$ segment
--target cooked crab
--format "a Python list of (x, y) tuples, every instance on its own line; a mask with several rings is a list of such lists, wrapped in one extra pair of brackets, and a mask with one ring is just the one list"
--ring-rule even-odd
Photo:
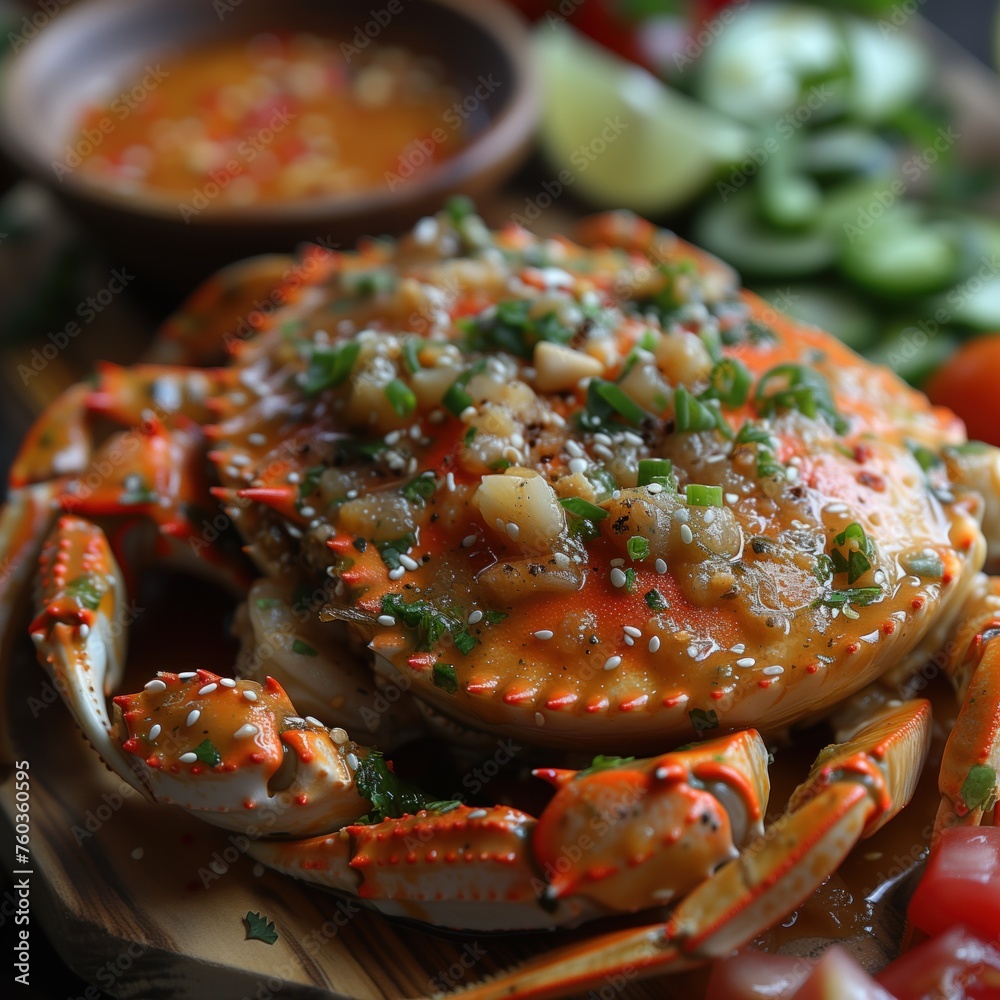
[[(37, 422), (16, 462), (0, 532), (6, 556), (4, 642), (13, 641), (15, 593), (36, 578), (32, 639), (83, 731), (106, 763), (154, 800), (174, 803), (226, 828), (274, 832), (253, 842), (250, 853), (273, 868), (358, 896), (384, 912), (460, 928), (543, 928), (679, 902), (666, 921), (597, 938), (472, 992), (477, 996), (574, 992), (629, 963), (648, 975), (722, 956), (795, 908), (854, 846), (907, 804), (928, 750), (931, 705), (906, 696), (906, 676), (935, 653), (963, 702), (942, 767), (940, 825), (988, 821), (996, 805), (1000, 728), (1000, 585), (982, 574), (1000, 497), (998, 452), (966, 442), (960, 422), (823, 332), (793, 323), (742, 291), (730, 268), (637, 218), (614, 213), (584, 223), (577, 241), (537, 238), (513, 225), (493, 234), (459, 201), (399, 242), (371, 241), (352, 254), (310, 249), (297, 261), (266, 258), (226, 270), (164, 328), (149, 365), (101, 368), (97, 387), (72, 388)], [(233, 678), (191, 656), (191, 671), (161, 675), (106, 707), (124, 671), (123, 572), (145, 554), (203, 568), (249, 596), (237, 620), (245, 645)], [(640, 760), (598, 757), (591, 768), (539, 767), (557, 791), (537, 818), (514, 807), (438, 802), (394, 775), (382, 755), (419, 730), (454, 746), (488, 733), (511, 737), (558, 764), (583, 754), (647, 754)], [(764, 831), (768, 758), (761, 736), (838, 709), (851, 723), (821, 755), (780, 821)], [(234, 524), (259, 579), (226, 540)]]

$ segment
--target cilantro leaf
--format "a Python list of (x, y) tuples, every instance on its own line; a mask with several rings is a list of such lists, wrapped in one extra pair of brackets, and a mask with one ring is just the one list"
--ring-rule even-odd
[(259, 912), (248, 911), (243, 920), (246, 930), (246, 940), (258, 940), (272, 946), (279, 939), (274, 923), (270, 921)]

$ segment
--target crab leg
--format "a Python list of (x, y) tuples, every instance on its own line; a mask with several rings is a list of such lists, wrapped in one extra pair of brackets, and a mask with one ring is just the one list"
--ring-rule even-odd
[(963, 610), (964, 627), (958, 637), (957, 650), (945, 667), (962, 705), (944, 750), (939, 780), (942, 801), (935, 821), (934, 840), (947, 827), (958, 824), (977, 825), (992, 811), (1000, 796), (1000, 654), (1000, 578), (990, 577), (979, 587)]
[(343, 835), (296, 842), (258, 842), (249, 849), (252, 856), (276, 869), (333, 888), (350, 887), (380, 911), (450, 926), (492, 930), (567, 925), (602, 914), (649, 908), (684, 894), (731, 857), (750, 834), (759, 831), (768, 792), (765, 746), (756, 732), (742, 732), (682, 751), (582, 772), (548, 769), (537, 773), (559, 789), (538, 819), (508, 807), (474, 808), (455, 804), (443, 813), (423, 812), (369, 826), (351, 826)]
[(629, 969), (640, 977), (677, 971), (729, 954), (805, 900), (840, 863), (859, 839), (871, 835), (906, 805), (914, 789), (929, 746), (931, 717), (929, 702), (917, 699), (881, 713), (844, 744), (828, 747), (820, 753), (806, 781), (793, 794), (788, 812), (776, 821), (737, 858), (719, 869), (679, 905), (666, 923), (616, 932), (562, 949), (462, 993), (469, 1000), (497, 1000), (512, 996), (538, 998), (574, 994), (602, 984), (607, 976)]

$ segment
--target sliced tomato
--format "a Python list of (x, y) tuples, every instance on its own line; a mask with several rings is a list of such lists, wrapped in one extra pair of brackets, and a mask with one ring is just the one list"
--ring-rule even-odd
[(899, 1000), (997, 1000), (1000, 996), (1000, 946), (982, 941), (963, 927), (954, 928), (923, 943), (887, 966), (878, 976), (878, 981)]
[(909, 917), (912, 923), (929, 935), (939, 934), (955, 926), (964, 925), (984, 940), (994, 942), (1000, 940), (1000, 827), (954, 827), (944, 831), (929, 858), (926, 872), (920, 882), (910, 904)]
[(826, 951), (807, 980), (794, 995), (795, 1000), (894, 1000), (893, 996), (868, 975), (850, 956), (847, 952), (838, 946), (833, 946)]
[(1000, 370), (1000, 334), (989, 334), (967, 342), (932, 375), (924, 389), (933, 403), (950, 408), (964, 421), (971, 439), (985, 441), (994, 445), (1000, 445), (1000, 395), (997, 391), (996, 373)]
[(755, 951), (746, 951), (731, 958), (714, 963), (707, 989), (706, 1000), (783, 1000), (791, 997), (812, 972), (815, 963), (810, 960)]

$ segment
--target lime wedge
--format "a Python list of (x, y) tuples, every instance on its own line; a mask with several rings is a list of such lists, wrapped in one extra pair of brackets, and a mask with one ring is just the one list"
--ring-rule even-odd
[(543, 21), (534, 36), (543, 78), (544, 90), (541, 142), (544, 153), (561, 186), (601, 206), (632, 209), (641, 213), (659, 213), (687, 202), (711, 182), (722, 165), (741, 159), (751, 144), (746, 127), (672, 90), (645, 70), (616, 57), (590, 42), (564, 24), (553, 25)]

